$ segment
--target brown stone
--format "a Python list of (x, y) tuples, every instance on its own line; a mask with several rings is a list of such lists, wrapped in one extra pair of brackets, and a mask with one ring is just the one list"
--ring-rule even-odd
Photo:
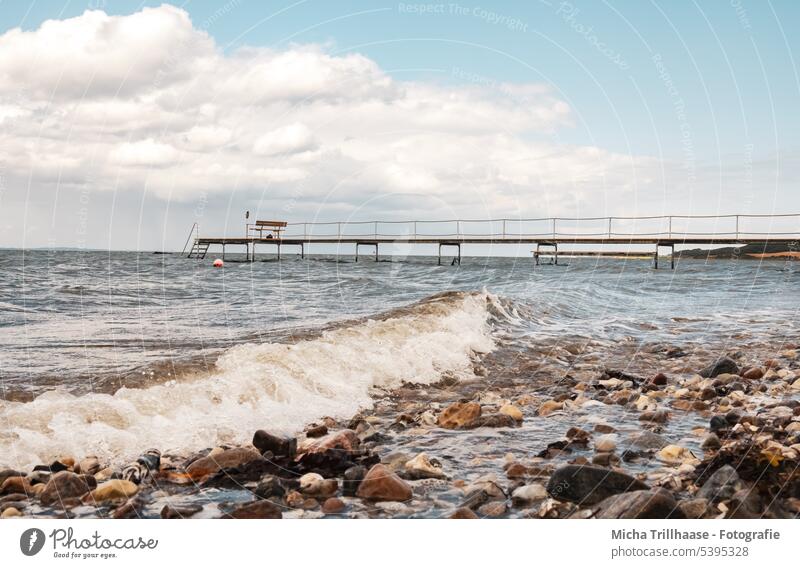
[(135, 495), (138, 491), (138, 486), (134, 483), (130, 481), (121, 479), (114, 479), (101, 484), (95, 489), (86, 495), (82, 499), (84, 503), (100, 503), (112, 500), (126, 499)]
[(90, 491), (91, 487), (86, 478), (88, 476), (83, 476), (67, 471), (61, 471), (52, 476), (45, 486), (40, 496), (42, 504), (49, 505), (56, 503), (60, 503), (65, 506), (68, 504), (68, 500), (80, 497)]
[(453, 512), (449, 517), (451, 519), (479, 519), (478, 515), (468, 507), (460, 507)]
[(661, 489), (655, 490), (641, 490), (622, 493), (608, 497), (597, 505), (595, 517), (603, 519), (656, 519), (679, 518), (684, 517), (674, 498), (668, 491)]
[(658, 423), (664, 423), (668, 420), (669, 416), (668, 412), (664, 410), (656, 410), (654, 411), (647, 411), (642, 413), (639, 417), (639, 421)]
[(25, 477), (18, 476), (16, 477), (9, 477), (4, 481), (0, 487), (0, 495), (6, 495), (15, 493), (29, 495), (33, 493), (33, 489), (29, 482)]
[(649, 380), (650, 384), (660, 386), (666, 385), (668, 381), (668, 377), (663, 373), (658, 373)]
[(505, 502), (501, 501), (493, 501), (480, 506), (477, 512), (479, 516), (493, 518), (497, 518), (503, 516), (507, 510), (507, 506)]
[(322, 509), (323, 513), (328, 514), (336, 514), (342, 512), (345, 508), (345, 503), (340, 499), (336, 497), (331, 497), (325, 501), (322, 505)]
[(456, 429), (464, 426), (474, 421), (481, 416), (481, 408), (479, 404), (472, 402), (466, 403), (453, 403), (442, 411), (438, 416), (438, 423), (440, 427), (450, 429)]
[(203, 509), (202, 505), (165, 505), (162, 509), (160, 513), (161, 518), (168, 519), (178, 519), (189, 518)]
[(369, 471), (359, 486), (356, 495), (359, 497), (375, 501), (406, 501), (412, 498), (412, 490), (410, 486), (382, 464), (376, 464)]
[(305, 435), (309, 438), (318, 438), (323, 436), (328, 433), (328, 427), (324, 424), (319, 425), (315, 425), (308, 428)]
[(186, 468), (186, 472), (192, 480), (199, 480), (214, 474), (222, 470), (241, 466), (256, 460), (263, 460), (262, 456), (256, 451), (246, 448), (233, 448), (211, 455), (199, 459), (193, 462)]
[(751, 380), (758, 380), (764, 377), (764, 372), (761, 368), (755, 367), (748, 369), (741, 375), (745, 378)]
[(321, 438), (309, 440), (298, 453), (303, 454), (309, 454), (322, 453), (331, 450), (339, 450), (348, 452), (352, 452), (358, 450), (361, 442), (357, 434), (352, 430), (346, 429), (325, 436)]
[(546, 416), (554, 412), (563, 408), (563, 402), (558, 402), (554, 400), (550, 400), (543, 403), (539, 408), (537, 412), (539, 416)]
[(224, 517), (226, 518), (239, 519), (282, 519), (282, 513), (279, 506), (267, 500), (260, 500), (239, 507)]

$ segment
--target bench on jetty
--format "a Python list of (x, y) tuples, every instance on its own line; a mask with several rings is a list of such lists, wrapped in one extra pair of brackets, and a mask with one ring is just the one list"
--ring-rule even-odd
[[(492, 248), (498, 245), (535, 245), (534, 260), (538, 265), (541, 258), (550, 257), (555, 265), (559, 256), (611, 256), (627, 258), (652, 258), (654, 268), (658, 268), (660, 253), (665, 247), (669, 252), (669, 265), (675, 268), (676, 246), (705, 245), (710, 247), (756, 245), (783, 247), (791, 251), (800, 251), (800, 213), (783, 214), (671, 215), (628, 217), (572, 217), (426, 220), (334, 221), (303, 222), (259, 221), (247, 226), (246, 235), (237, 237), (200, 237), (195, 223), (184, 248), (195, 238), (188, 256), (203, 259), (210, 246), (222, 246), (223, 257), (227, 246), (243, 246), (247, 261), (254, 261), (256, 245), (267, 244), (276, 246), (278, 259), (284, 246), (298, 246), (302, 257), (310, 244), (335, 246), (337, 250), (344, 244), (353, 245), (358, 259), (360, 247), (374, 247), (377, 261), (379, 245), (431, 245), (438, 248), (439, 263), (442, 263), (442, 248), (455, 249), (453, 264), (461, 264), (461, 245), (474, 244)], [(563, 250), (562, 245), (583, 247), (594, 244), (594, 250)], [(648, 247), (647, 251), (638, 251), (638, 247)]]
[[(269, 239), (273, 238), (277, 239), (281, 239), (281, 233), (287, 228), (288, 223), (285, 221), (256, 220), (255, 223), (248, 225), (248, 235), (252, 234), (260, 239), (268, 238)], [(264, 237), (264, 232), (268, 233), (266, 237)]]

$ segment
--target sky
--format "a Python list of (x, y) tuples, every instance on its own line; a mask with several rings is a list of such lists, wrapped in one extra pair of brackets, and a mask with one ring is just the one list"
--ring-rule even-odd
[(503, 2), (266, 1), (240, 0), (167, 4), (108, 0), (0, 2), (0, 246), (160, 250), (180, 249), (194, 221), (206, 236), (241, 236), (246, 210), (254, 217), (299, 222), (353, 220), (455, 219), (800, 212), (800, 75), (797, 68), (800, 3), (782, 0)]

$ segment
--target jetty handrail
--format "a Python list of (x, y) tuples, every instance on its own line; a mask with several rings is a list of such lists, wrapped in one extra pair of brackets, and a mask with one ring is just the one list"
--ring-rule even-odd
[(184, 254), (187, 247), (194, 233), (196, 239), (199, 235), (199, 227), (197, 222), (194, 222), (190, 230), (185, 243), (182, 249), (181, 254), (182, 255)]
[[(552, 217), (476, 219), (320, 221), (288, 222), (283, 238), (301, 238), (311, 241), (315, 239), (391, 238), (460, 239), (464, 238), (505, 239), (604, 237), (659, 238), (725, 237), (730, 238), (798, 235), (800, 239), (800, 213), (749, 214), (689, 215), (606, 216), (574, 217), (556, 216)], [(761, 227), (742, 228), (742, 220), (757, 219), (768, 220), (796, 218), (798, 222), (790, 227), (780, 226), (773, 229), (771, 225), (765, 230)], [(722, 227), (697, 227), (693, 229), (685, 223), (692, 220), (709, 221), (723, 221), (727, 224)], [(636, 222), (662, 222), (660, 227), (644, 227), (637, 231)], [(583, 232), (577, 226), (564, 227), (564, 224), (594, 223), (593, 227), (586, 227)], [(385, 226), (405, 226), (406, 230), (399, 232), (381, 230)], [(546, 224), (527, 232), (523, 225), (534, 223)], [(426, 229), (436, 224), (443, 228), (442, 233)], [(486, 231), (470, 225), (477, 224), (487, 227)], [(323, 232), (315, 232), (318, 227)]]

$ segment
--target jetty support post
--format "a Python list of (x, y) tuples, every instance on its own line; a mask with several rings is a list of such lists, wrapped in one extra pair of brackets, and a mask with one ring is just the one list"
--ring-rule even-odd
[(653, 257), (653, 265), (654, 269), (658, 269), (659, 251), (660, 247), (666, 247), (670, 248), (670, 267), (673, 271), (675, 267), (675, 243), (667, 243), (663, 244), (657, 242), (655, 245), (655, 249)]
[(356, 242), (355, 245), (356, 249), (355, 256), (355, 262), (358, 262), (359, 254), (359, 246), (375, 246), (375, 262), (378, 262), (379, 258), (378, 256), (379, 252), (379, 243), (375, 242), (374, 243), (370, 242)]
[(225, 243), (223, 243), (222, 246), (222, 259), (224, 262), (225, 256)]
[(454, 257), (450, 265), (461, 265), (461, 242), (449, 243), (440, 242), (438, 245), (438, 265), (441, 265), (442, 247), (445, 246), (455, 246), (457, 249), (457, 256)]
[(277, 246), (277, 258), (280, 262), (281, 258), (281, 244), (279, 240), (276, 244)]
[(558, 264), (558, 242), (544, 242), (542, 243), (536, 243), (536, 250), (534, 251), (534, 255), (535, 265), (539, 266), (542, 253), (542, 247), (552, 247), (552, 252), (553, 264), (556, 265)]
[(256, 243), (254, 240), (252, 243), (251, 262), (255, 262), (256, 256)]
[(305, 259), (304, 250), (305, 243), (301, 242), (300, 244), (301, 250), (301, 259)]

